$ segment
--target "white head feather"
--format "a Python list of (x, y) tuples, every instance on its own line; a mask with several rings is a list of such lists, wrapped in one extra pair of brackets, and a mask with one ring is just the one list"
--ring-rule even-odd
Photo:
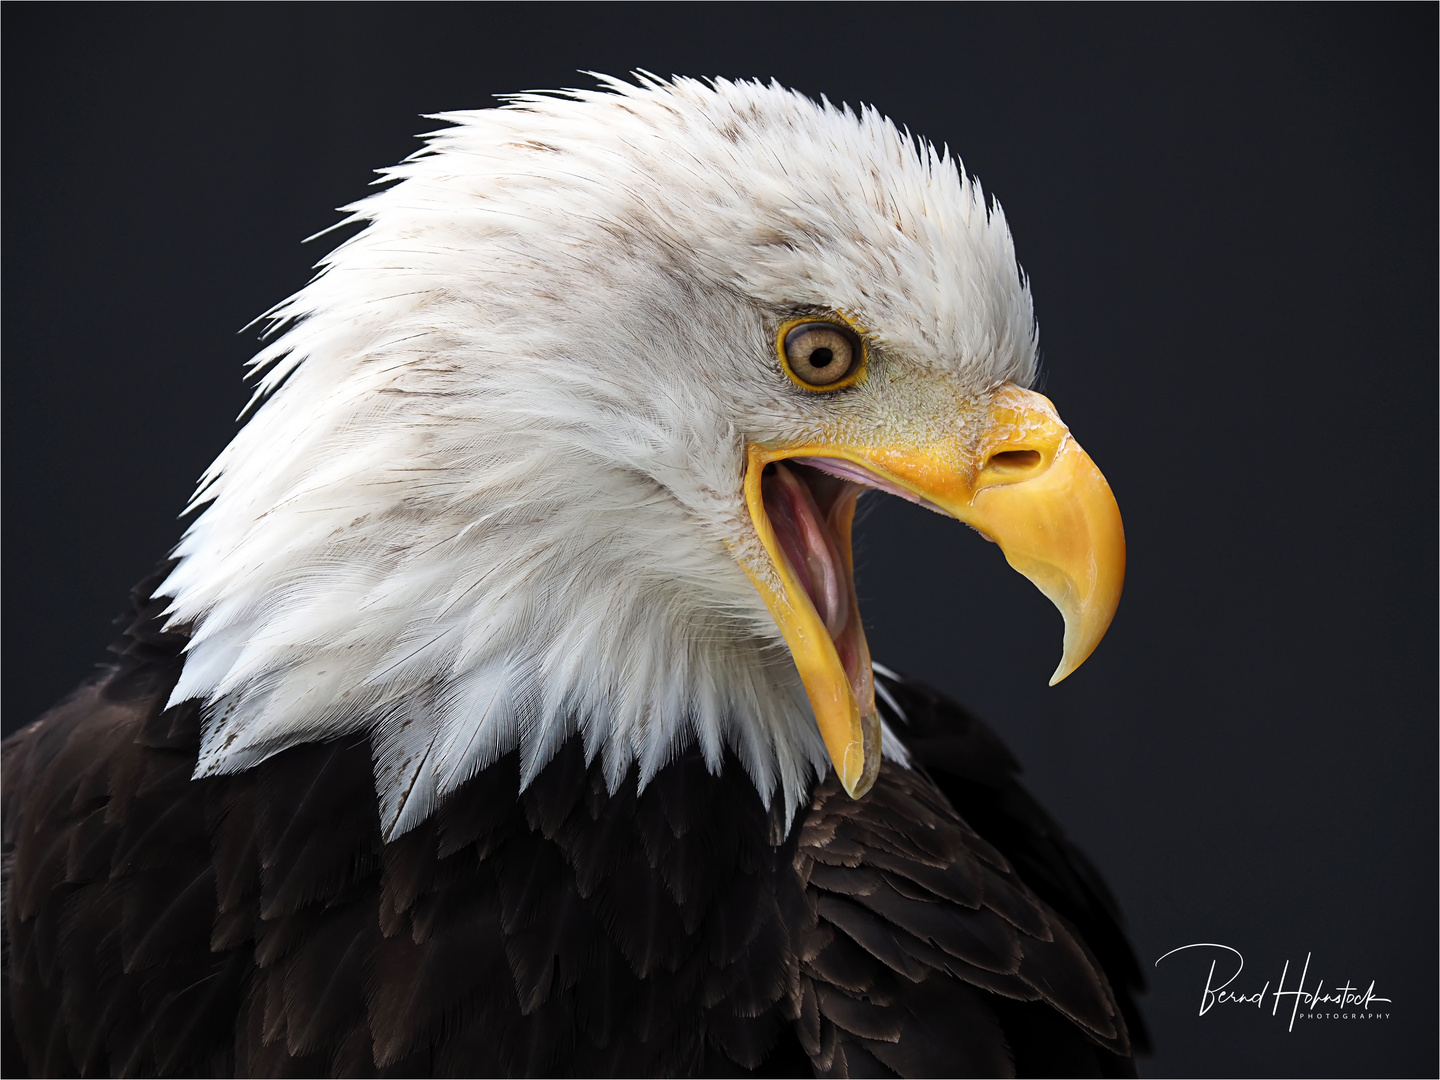
[[(209, 702), (197, 775), (238, 771), (296, 744), (365, 731), (371, 737), (383, 823), (391, 836), (418, 824), (450, 790), (516, 747), (526, 783), (577, 730), (616, 786), (635, 762), (643, 784), (682, 747), (696, 741), (714, 770), (732, 746), (768, 804), (778, 789), (791, 814), (828, 760), (791, 658), (736, 555), (759, 546), (740, 491), (746, 443), (824, 427), (830, 408), (906, 424), (934, 423), (916, 394), (972, 399), (1003, 381), (1030, 382), (1037, 349), (1030, 301), (1002, 215), (952, 161), (867, 109), (857, 115), (770, 84), (643, 79), (636, 85), (604, 79), (604, 90), (517, 97), (503, 108), (447, 114), (422, 151), (384, 175), (388, 186), (347, 210), (365, 228), (328, 255), (315, 279), (272, 313), (285, 332), (255, 358), (264, 403), (203, 477), (194, 505), (209, 504), (185, 534), (164, 592), (173, 598), (172, 623), (191, 626), (189, 653), (172, 699)], [(873, 330), (886, 377), (845, 400), (798, 392), (779, 371), (772, 342), (777, 319), (806, 307), (845, 311)]]

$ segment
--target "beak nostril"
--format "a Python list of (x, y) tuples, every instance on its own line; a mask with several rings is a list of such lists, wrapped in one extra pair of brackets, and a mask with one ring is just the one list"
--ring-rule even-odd
[(987, 463), (987, 467), (999, 469), (1004, 472), (1019, 472), (1031, 470), (1038, 466), (1041, 462), (1041, 455), (1038, 451), (1030, 450), (1010, 450), (996, 453), (990, 457)]

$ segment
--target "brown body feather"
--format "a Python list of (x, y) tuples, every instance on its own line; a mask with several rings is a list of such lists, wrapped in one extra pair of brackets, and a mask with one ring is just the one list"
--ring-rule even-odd
[(1103, 885), (1014, 779), (1015, 764), (984, 726), (922, 689), (886, 680), (906, 716), (893, 718), (922, 768), (885, 767), (868, 797), (852, 802), (832, 778), (819, 782), (788, 836), (733, 758), (717, 778), (692, 751), (638, 793), (634, 771), (613, 795), (574, 739), (523, 793), (514, 753), (474, 778), (421, 826), (388, 845), (381, 840), (368, 746), (363, 741), (296, 747), (243, 774), (192, 781), (201, 716), (195, 703), (161, 709), (181, 666), (184, 636), (160, 631), (160, 603), (148, 599), (157, 578), (143, 585), (117, 663), (4, 745), (6, 1075), (424, 1075), (885, 1075), (1130, 1074), (1138, 1022), (1127, 994), (1139, 977)]

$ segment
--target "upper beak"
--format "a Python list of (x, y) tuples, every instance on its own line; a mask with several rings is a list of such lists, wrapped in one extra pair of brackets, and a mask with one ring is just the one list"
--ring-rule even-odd
[[(1066, 623), (1062, 658), (1050, 681), (1052, 686), (1078, 668), (1103, 638), (1118, 604), (1125, 571), (1125, 544), (1119, 509), (1107, 481), (1060, 420), (1048, 398), (1008, 383), (995, 393), (978, 436), (951, 437), (926, 445), (844, 440), (750, 446), (745, 486), (747, 507), (774, 569), (746, 567), (788, 644), (837, 774), (851, 796), (864, 795), (878, 774), (880, 738), (868, 652), (855, 606), (850, 536), (855, 497), (838, 495), (808, 502), (810, 518), (823, 519), (844, 570), (849, 616), (835, 616), (834, 585), (825, 591), (816, 585), (815, 574), (790, 558), (801, 549), (782, 521), (783, 543), (767, 508), (783, 514), (781, 497), (764, 485), (766, 465), (795, 458), (819, 471), (906, 497), (964, 521), (998, 544), (1012, 567), (1031, 580), (1059, 609)], [(811, 592), (819, 592), (822, 615)]]

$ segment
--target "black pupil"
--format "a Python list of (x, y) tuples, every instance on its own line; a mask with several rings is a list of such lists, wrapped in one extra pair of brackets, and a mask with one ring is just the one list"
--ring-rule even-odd
[(834, 359), (833, 351), (827, 347), (821, 347), (814, 350), (808, 357), (808, 361), (811, 366), (817, 368), (823, 368), (829, 365)]

